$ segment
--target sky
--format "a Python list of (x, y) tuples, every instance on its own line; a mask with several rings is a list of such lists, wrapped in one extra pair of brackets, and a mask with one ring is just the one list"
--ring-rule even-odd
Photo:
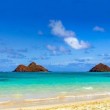
[(108, 0), (1, 0), (0, 3), (0, 71), (12, 71), (20, 64), (28, 65), (30, 63), (34, 61), (38, 64), (45, 66), (48, 70), (53, 71), (88, 71), (95, 65), (99, 63), (103, 63), (110, 66), (110, 47), (109, 49), (110, 43), (110, 5), (109, 7), (110, 1)]

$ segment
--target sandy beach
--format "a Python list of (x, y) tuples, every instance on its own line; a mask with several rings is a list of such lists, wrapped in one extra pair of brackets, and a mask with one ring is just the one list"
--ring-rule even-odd
[(110, 110), (110, 78), (108, 73), (88, 73), (66, 73), (56, 74), (58, 73), (48, 74), (37, 74), (31, 73), (27, 74), (23, 73), (22, 74), (16, 73), (11, 73), (9, 74), (5, 73), (1, 73), (2, 79), (7, 76), (7, 80), (2, 80), (0, 83), (0, 110)]
[[(52, 105), (44, 106), (46, 105), (42, 106), (35, 106), (37, 105), (24, 107), (11, 108), (9, 109), (10, 108), (4, 109), (2, 110), (110, 110), (110, 98), (105, 98), (107, 99), (100, 99), (91, 101), (87, 101), (74, 103), (62, 104)], [(8, 107), (10, 105), (9, 103)]]

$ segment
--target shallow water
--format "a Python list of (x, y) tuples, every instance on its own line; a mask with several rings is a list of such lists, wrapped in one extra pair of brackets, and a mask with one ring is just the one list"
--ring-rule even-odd
[(110, 96), (110, 73), (102, 73), (78, 72), (68, 73), (70, 72), (64, 72), (60, 73), (56, 72), (51, 72), (49, 73), (0, 73), (0, 101), (8, 101), (6, 100), (13, 101), (26, 100), (37, 99), (37, 100), (49, 98), (58, 99), (58, 98), (61, 99), (66, 98), (67, 102), (69, 100), (75, 101), (77, 100), (81, 100), (81, 96), (82, 98), (82, 100), (102, 97), (106, 97)]

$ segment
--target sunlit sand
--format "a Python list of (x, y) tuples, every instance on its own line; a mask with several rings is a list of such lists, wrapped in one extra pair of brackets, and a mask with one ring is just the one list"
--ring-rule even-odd
[[(110, 98), (105, 98), (107, 99), (103, 99), (90, 101), (77, 102), (76, 104), (76, 102), (74, 103), (60, 104), (51, 105), (45, 106), (46, 105), (42, 106), (36, 106), (36, 105), (24, 107), (20, 106), (22, 107), (18, 107), (14, 108), (15, 107), (8, 109), (10, 108), (3, 109), (6, 110), (110, 110)], [(11, 103), (8, 103), (8, 105), (9, 107)]]

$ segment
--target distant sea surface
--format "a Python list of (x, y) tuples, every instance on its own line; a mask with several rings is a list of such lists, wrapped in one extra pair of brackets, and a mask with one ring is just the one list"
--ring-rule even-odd
[(72, 101), (89, 99), (105, 97), (109, 97), (110, 95), (110, 73), (103, 72), (103, 73), (98, 72), (94, 73), (86, 72), (63, 72), (58, 72), (40, 73), (22, 73), (24, 72), (18, 73), (13, 73), (9, 72), (11, 73), (0, 73), (0, 101), (4, 101), (23, 100), (27, 100), (35, 99), (37, 100), (50, 98), (61, 99), (66, 99), (66, 101), (70, 100)]

